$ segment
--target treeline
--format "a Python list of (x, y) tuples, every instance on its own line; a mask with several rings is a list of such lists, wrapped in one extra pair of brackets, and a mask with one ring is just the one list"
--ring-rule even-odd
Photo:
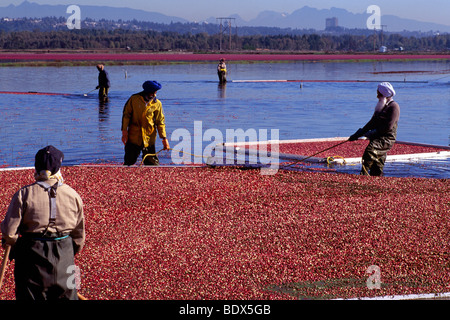
[(264, 35), (241, 36), (231, 35), (231, 48), (229, 48), (230, 41), (229, 37), (222, 37), (218, 34), (210, 35), (206, 33), (189, 34), (182, 34), (174, 32), (138, 31), (118, 29), (114, 30), (79, 29), (78, 30), (40, 31), (29, 31), (7, 32), (0, 30), (0, 48), (7, 50), (48, 49), (118, 49), (158, 51), (191, 51), (195, 52), (204, 51), (231, 50), (316, 51), (328, 52), (341, 51), (368, 52), (378, 48), (383, 44), (391, 50), (420, 51), (433, 51), (440, 52), (450, 50), (450, 34), (445, 34), (418, 38), (414, 37), (407, 37), (396, 34), (384, 35), (379, 34), (363, 35), (328, 35), (324, 34), (284, 35)]
[[(182, 23), (178, 22), (167, 24), (153, 22), (133, 20), (118, 20), (116, 21), (103, 19), (97, 20), (87, 18), (81, 21), (81, 28), (86, 29), (105, 30), (109, 31), (118, 29), (129, 30), (169, 32), (175, 32), (181, 34), (191, 34), (206, 33), (210, 35), (218, 34), (220, 29), (218, 23), (209, 23), (205, 22), (197, 23)], [(364, 29), (352, 29), (341, 27), (335, 27), (320, 31), (311, 28), (307, 29), (287, 28), (255, 26), (231, 26), (233, 35), (245, 36), (258, 35), (303, 35), (307, 34), (332, 35), (363, 35), (368, 36), (374, 33), (372, 30)], [(66, 18), (62, 17), (45, 17), (43, 18), (18, 18), (12, 19), (4, 18), (0, 18), (0, 29), (6, 32), (19, 31), (50, 31), (67, 30), (66, 22)], [(421, 37), (434, 35), (432, 31), (427, 32), (409, 31), (404, 31), (396, 33), (406, 37)]]
[[(181, 34), (191, 34), (206, 33), (210, 35), (219, 33), (220, 28), (218, 24), (206, 23), (182, 23), (178, 22), (167, 24), (134, 20), (120, 20), (116, 21), (103, 19), (97, 20), (87, 18), (81, 21), (81, 29), (105, 30), (110, 31), (118, 29), (129, 30), (168, 32), (175, 32)], [(28, 31), (56, 31), (67, 30), (66, 22), (66, 18), (46, 17), (38, 19), (22, 18), (10, 19), (6, 18), (0, 19), (0, 30), (7, 32)], [(257, 27), (235, 26), (231, 28), (233, 34), (246, 35), (278, 35), (283, 34), (300, 35), (318, 33), (313, 29), (298, 29), (270, 27)], [(356, 32), (364, 32), (362, 29)], [(354, 29), (349, 32), (354, 32)]]

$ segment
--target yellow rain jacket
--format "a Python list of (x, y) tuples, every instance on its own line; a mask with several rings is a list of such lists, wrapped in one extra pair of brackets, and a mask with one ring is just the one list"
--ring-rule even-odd
[(165, 122), (165, 118), (162, 107), (162, 104), (157, 98), (147, 103), (146, 102), (141, 94), (138, 93), (131, 96), (126, 103), (123, 110), (122, 125), (122, 131), (128, 131), (128, 141), (136, 145), (146, 147), (155, 144), (157, 130), (160, 138), (166, 138)]

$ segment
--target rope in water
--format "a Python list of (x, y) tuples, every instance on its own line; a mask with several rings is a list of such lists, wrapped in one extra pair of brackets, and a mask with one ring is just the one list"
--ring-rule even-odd
[(208, 158), (202, 155), (198, 155), (191, 153), (180, 150), (175, 149), (171, 148), (167, 148), (169, 149), (162, 149), (157, 152), (154, 154), (147, 154), (144, 156), (143, 157), (140, 165), (142, 165), (144, 162), (145, 158), (149, 157), (156, 156), (161, 152), (164, 151), (174, 151), (179, 152), (181, 153), (190, 155), (195, 157), (204, 158)]
[(339, 143), (325, 149), (315, 153), (312, 155), (306, 157), (302, 159), (296, 161), (286, 166), (284, 166), (284, 168), (289, 167), (304, 161), (317, 155), (324, 152), (334, 148), (347, 142), (349, 141), (347, 140), (344, 141)]
[(14, 94), (21, 95), (19, 94), (28, 95), (57, 95), (68, 96), (72, 94), (63, 93), (59, 93), (41, 92), (36, 92), (32, 91), (24, 92), (6, 91), (0, 91), (0, 94)]
[[(155, 153), (151, 153), (144, 155), (140, 164), (141, 166), (145, 163), (144, 162), (147, 157), (154, 157), (156, 156), (163, 151), (174, 151), (200, 158), (206, 158), (206, 157), (202, 155), (198, 155), (184, 151), (171, 148), (167, 148), (169, 149), (162, 149)], [(304, 161), (316, 155), (324, 152), (343, 144), (349, 141), (347, 140), (344, 141), (337, 144), (320, 151), (314, 154), (304, 158), (300, 160), (298, 160), (288, 165), (282, 166), (281, 168), (285, 169)], [(326, 158), (326, 161), (329, 166), (333, 160), (336, 158), (341, 158), (343, 161), (344, 166), (346, 163), (345, 158), (341, 156), (330, 156)]]
[(346, 163), (345, 158), (341, 156), (330, 156), (328, 157), (327, 158), (327, 164), (329, 164), (330, 166), (331, 162), (332, 162), (337, 158), (339, 158), (343, 160), (343, 164), (345, 165)]

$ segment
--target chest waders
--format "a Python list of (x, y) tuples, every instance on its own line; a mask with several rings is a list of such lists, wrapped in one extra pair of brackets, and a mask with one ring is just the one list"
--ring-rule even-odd
[[(387, 133), (383, 135), (371, 139), (363, 154), (362, 159), (362, 166), (361, 170), (360, 175), (383, 176), (383, 171), (388, 151), (391, 150), (396, 140), (397, 130), (398, 125), (396, 123), (393, 128)], [(389, 101), (383, 108), (383, 109), (390, 105), (394, 100)]]
[(77, 294), (76, 287), (71, 284), (68, 280), (70, 273), (68, 273), (68, 268), (74, 265), (74, 252), (72, 239), (68, 234), (64, 234), (57, 230), (54, 232), (48, 232), (49, 227), (54, 227), (58, 218), (58, 210), (56, 204), (57, 189), (60, 183), (50, 185), (45, 182), (40, 181), (35, 182), (40, 186), (48, 193), (49, 203), (49, 221), (47, 226), (43, 232), (27, 234), (25, 234), (17, 240), (17, 251), (15, 269), (16, 300), (47, 300), (62, 299), (77, 300)]

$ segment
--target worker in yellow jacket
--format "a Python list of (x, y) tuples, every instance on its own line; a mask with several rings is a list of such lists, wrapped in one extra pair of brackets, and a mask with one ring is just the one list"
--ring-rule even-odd
[(159, 160), (156, 154), (155, 146), (157, 132), (162, 140), (163, 146), (165, 150), (171, 149), (166, 135), (165, 124), (165, 118), (161, 102), (156, 97), (156, 92), (162, 88), (161, 84), (155, 81), (147, 81), (142, 85), (143, 91), (132, 95), (126, 103), (123, 110), (122, 123), (122, 141), (125, 147), (124, 165), (132, 165), (136, 163), (137, 159), (142, 151), (145, 166), (146, 165), (159, 165)]

